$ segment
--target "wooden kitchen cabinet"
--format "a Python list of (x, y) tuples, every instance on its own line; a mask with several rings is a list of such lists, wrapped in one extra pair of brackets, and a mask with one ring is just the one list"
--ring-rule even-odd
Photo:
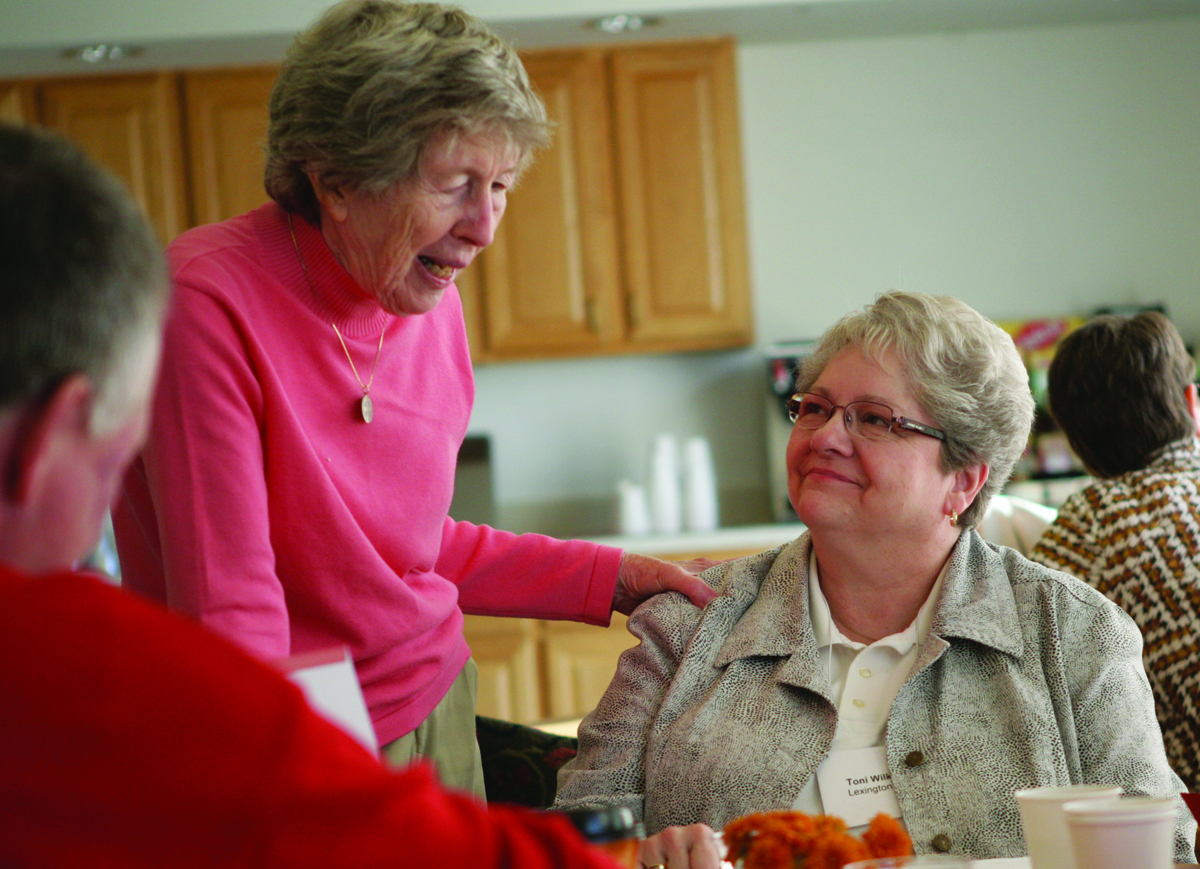
[(725, 40), (614, 48), (530, 52), (522, 56), (556, 126), (554, 145), (539, 156), (513, 193), (494, 243), (460, 281), (478, 360), (504, 359), (743, 346), (752, 340), (733, 45)]
[[(473, 354), (478, 361), (739, 347), (752, 341), (733, 46), (727, 39), (679, 43), (527, 52), (523, 57), (556, 125), (553, 146), (541, 154), (514, 191), (493, 245), (458, 277)], [(252, 67), (0, 83), (0, 117), (41, 123), (67, 135), (127, 184), (166, 243), (189, 226), (227, 219), (267, 201), (261, 178), (268, 98), (278, 68)]]
[(620, 266), (615, 207), (614, 170), (605, 53), (598, 50), (532, 53), (522, 58), (556, 125), (553, 146), (540, 154), (509, 197), (507, 210), (492, 244), (469, 270), (475, 281), (465, 289), (480, 294), (472, 310), (482, 317), (475, 337), (483, 339), (484, 355), (495, 359), (598, 352), (618, 345), (622, 338)]
[(629, 305), (628, 341), (645, 346), (737, 346), (751, 342), (751, 329), (738, 114), (736, 105), (733, 43), (728, 41), (679, 45), (667, 49), (639, 48), (614, 52), (611, 58), (619, 173), (623, 249)]
[(619, 654), (637, 643), (627, 630), (625, 617), (615, 613), (608, 628), (570, 622), (466, 616), (464, 620), (464, 632), (479, 670), (477, 710), (481, 715), (522, 723), (531, 723), (543, 720), (577, 718), (594, 708), (611, 681)]
[(23, 82), (0, 82), (0, 121), (22, 124), (36, 122), (36, 108), (33, 87)]
[[(543, 721), (561, 721), (580, 718), (595, 708), (612, 680), (621, 654), (639, 642), (628, 630), (626, 616), (614, 613), (610, 625), (604, 628), (568, 621), (537, 621), (475, 616), (466, 617), (464, 631), (481, 674), (477, 711), (482, 715), (528, 724)], [(733, 559), (763, 551), (759, 546), (657, 555), (671, 562), (705, 557), (717, 561)], [(535, 656), (531, 667), (529, 655)]]
[(602, 629), (574, 622), (548, 622), (544, 623), (543, 652), (545, 659), (545, 700), (543, 717), (552, 720), (578, 718), (590, 711), (596, 706), (612, 680), (620, 654), (639, 642), (628, 630), (626, 616), (614, 614), (610, 626)]
[(72, 140), (124, 182), (145, 211), (161, 239), (168, 241), (188, 225), (180, 125), (180, 110), (176, 76), (165, 72), (43, 81), (37, 85), (40, 123)]
[(268, 97), (278, 69), (256, 67), (180, 73), (166, 72), (79, 78), (0, 82), (0, 119), (41, 124), (71, 139), (127, 185), (165, 243), (190, 226), (222, 220), (242, 213), (268, 200), (262, 184)]
[(269, 97), (278, 72), (276, 67), (227, 70), (223, 69), (188, 73), (182, 76), (190, 170), (191, 224), (196, 225), (218, 222), (244, 213), (266, 202), (268, 198), (263, 185)]
[(541, 688), (538, 641), (540, 626), (535, 620), (484, 617), (468, 615), (464, 617), (464, 629), (479, 671), (477, 707), (482, 714), (510, 721), (527, 722), (542, 718), (543, 694)]

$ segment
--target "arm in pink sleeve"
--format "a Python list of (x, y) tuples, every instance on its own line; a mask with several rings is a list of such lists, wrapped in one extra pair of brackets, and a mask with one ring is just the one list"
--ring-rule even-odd
[(271, 547), (261, 432), (262, 392), (250, 359), (255, 349), (225, 306), (206, 292), (179, 286), (165, 338), (162, 368), (144, 460), (162, 551), (163, 569), (168, 605), (195, 618), (263, 659), (281, 658), (290, 653), (288, 617)]
[(442, 545), (436, 571), (458, 585), (462, 610), (471, 614), (533, 618), (574, 620), (600, 625), (608, 625), (622, 550), (577, 540), (564, 541), (537, 534), (515, 534), (465, 522), (456, 522), (448, 516), (444, 523)]

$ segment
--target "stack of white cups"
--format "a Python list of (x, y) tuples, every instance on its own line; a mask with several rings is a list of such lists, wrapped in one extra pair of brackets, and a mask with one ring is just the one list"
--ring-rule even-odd
[(719, 517), (716, 477), (710, 445), (705, 437), (689, 437), (681, 446), (674, 435), (664, 433), (655, 437), (651, 445), (647, 488), (623, 479), (617, 484), (619, 529), (621, 534), (640, 535), (652, 532), (659, 534), (676, 534), (685, 529), (695, 531), (710, 531), (718, 527)]
[(684, 444), (683, 482), (685, 525), (690, 531), (714, 531), (718, 525), (718, 499), (715, 470), (710, 445), (705, 437), (690, 437)]
[(1032, 869), (1170, 869), (1173, 865), (1174, 830), (1179, 808), (1177, 800), (1140, 796), (1121, 796), (1121, 787), (1097, 785), (1072, 785), (1060, 787), (1046, 787), (1017, 790), (1016, 795)]
[(1056, 787), (1040, 787), (1019, 790), (1015, 792), (1032, 869), (1077, 869), (1066, 820), (1061, 807), (1067, 802), (1090, 798), (1106, 798), (1120, 796), (1123, 790), (1119, 786), (1079, 784)]
[(1087, 869), (1127, 869), (1135, 866), (1139, 869), (1171, 869), (1174, 865), (1174, 832), (1179, 811), (1178, 800), (1145, 796), (1130, 796), (1121, 798), (1089, 799), (1068, 802), (1063, 805), (1076, 864)]
[(637, 536), (648, 535), (652, 529), (648, 503), (645, 488), (628, 480), (622, 480), (617, 483), (618, 505), (618, 530), (622, 535)]
[(677, 440), (671, 434), (660, 434), (655, 439), (652, 446), (649, 473), (650, 510), (652, 530), (659, 534), (672, 534), (680, 532), (682, 528), (681, 462)]
[(707, 439), (698, 436), (688, 438), (681, 449), (675, 437), (670, 434), (660, 434), (654, 440), (651, 455), (650, 478), (650, 503), (653, 531), (663, 534), (676, 533), (684, 528), (695, 531), (714, 530), (718, 524), (718, 503), (716, 479), (711, 450)]

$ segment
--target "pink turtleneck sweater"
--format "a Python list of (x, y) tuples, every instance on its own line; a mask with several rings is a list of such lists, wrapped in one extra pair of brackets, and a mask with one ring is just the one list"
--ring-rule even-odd
[[(470, 655), (462, 631), (462, 612), (607, 623), (621, 551), (590, 544), (503, 532), (449, 519), (457, 451), (468, 424), (474, 388), (460, 301), (453, 289), (431, 313), (409, 317), (388, 316), (337, 264), (317, 229), (295, 215), (293, 228), (312, 282), (306, 280), (283, 210), (271, 203), (238, 218), (185, 232), (168, 249), (176, 288), (148, 445), (129, 472), (114, 517), (124, 585), (183, 612), (266, 660), (342, 644), (350, 646), (381, 744), (412, 731), (442, 698)], [(376, 416), (368, 425), (357, 414), (362, 393), (332, 324), (342, 335), (364, 383), (372, 369), (381, 328), (386, 331), (371, 391)]]

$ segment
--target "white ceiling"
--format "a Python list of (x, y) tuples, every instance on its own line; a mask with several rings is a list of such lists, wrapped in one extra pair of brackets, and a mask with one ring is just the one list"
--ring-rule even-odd
[[(983, 29), (1140, 20), (1200, 14), (1200, 0), (857, 0), (853, 2), (815, 2), (685, 10), (676, 11), (664, 16), (662, 25), (643, 32), (643, 37), (654, 39), (719, 34), (733, 35), (745, 44), (823, 39), (856, 38), (921, 33), (954, 32)], [(611, 41), (612, 37), (588, 26), (595, 19), (561, 18), (513, 23), (494, 22), (502, 31), (526, 45), (547, 45), (593, 41)]]
[[(0, 0), (0, 77), (13, 78), (155, 68), (176, 68), (278, 61), (292, 34), (327, 3), (301, 1), (288, 15), (259, 22), (261, 9), (251, 6), (245, 20), (210, 22), (181, 20), (198, 6), (180, 6), (178, 30), (169, 2), (158, 1), (156, 13), (128, 7), (124, 17), (110, 6), (94, 7), (95, 0), (48, 0), (37, 3)], [(865, 38), (918, 33), (958, 32), (986, 29), (1145, 20), (1200, 15), (1200, 0), (810, 0), (800, 3), (742, 0), (658, 0), (658, 5), (634, 6), (625, 11), (661, 20), (658, 25), (621, 39), (658, 40), (729, 34), (746, 44), (827, 39)], [(554, 10), (580, 8), (575, 0), (526, 2), (522, 16), (511, 17), (512, 2), (466, 1), (461, 4), (478, 13), (521, 47), (538, 47), (615, 41), (616, 37), (592, 27), (597, 11), (620, 9), (611, 2), (590, 5), (593, 14), (574, 16), (554, 15)], [(141, 50), (140, 55), (114, 64), (90, 65), (63, 56), (64, 50), (91, 41), (129, 41)]]

